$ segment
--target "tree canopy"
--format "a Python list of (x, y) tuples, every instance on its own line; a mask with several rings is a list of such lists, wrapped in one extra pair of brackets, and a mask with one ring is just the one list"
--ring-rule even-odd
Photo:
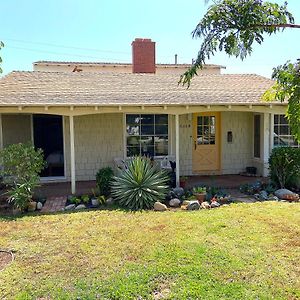
[[(192, 33), (193, 38), (201, 38), (202, 42), (198, 54), (197, 58), (193, 64), (180, 78), (179, 83), (185, 85), (190, 86), (192, 78), (197, 74), (197, 70), (203, 68), (205, 62), (218, 51), (224, 51), (230, 56), (234, 56), (243, 60), (252, 53), (254, 44), (262, 44), (265, 34), (272, 35), (287, 28), (300, 28), (300, 25), (296, 25), (292, 13), (288, 11), (287, 2), (282, 5), (261, 0), (216, 0), (208, 9), (206, 13)], [(276, 79), (277, 82), (271, 90), (266, 92), (265, 99), (272, 100), (288, 101), (289, 105), (287, 115), (293, 136), (300, 142), (300, 61), (294, 63), (288, 62), (283, 65), (273, 69), (272, 79)]]

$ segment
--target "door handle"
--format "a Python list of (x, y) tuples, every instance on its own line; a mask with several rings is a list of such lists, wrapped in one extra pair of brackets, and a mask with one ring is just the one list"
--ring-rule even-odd
[(197, 147), (197, 142), (195, 140), (194, 142), (194, 147), (195, 151)]

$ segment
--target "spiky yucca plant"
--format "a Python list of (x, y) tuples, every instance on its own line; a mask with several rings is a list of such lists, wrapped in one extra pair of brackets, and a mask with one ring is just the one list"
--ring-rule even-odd
[(112, 182), (112, 195), (121, 206), (134, 210), (148, 209), (153, 208), (154, 202), (164, 200), (169, 188), (167, 184), (169, 180), (169, 177), (166, 171), (158, 169), (149, 159), (139, 156), (135, 157), (126, 164), (126, 168), (121, 172), (119, 176), (115, 176)]

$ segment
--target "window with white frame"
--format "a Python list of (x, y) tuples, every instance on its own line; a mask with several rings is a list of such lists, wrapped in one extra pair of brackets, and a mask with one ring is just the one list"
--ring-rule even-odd
[(168, 155), (168, 114), (126, 114), (126, 148), (128, 157), (136, 155), (143, 155), (151, 157), (158, 156), (163, 156)]
[(298, 147), (300, 146), (292, 135), (288, 124), (288, 120), (286, 119), (285, 115), (281, 114), (278, 114), (274, 115), (274, 147), (283, 146)]

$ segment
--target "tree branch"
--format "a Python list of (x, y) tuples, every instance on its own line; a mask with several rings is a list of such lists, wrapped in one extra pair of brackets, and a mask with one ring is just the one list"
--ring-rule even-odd
[(296, 28), (300, 29), (300, 24), (297, 24), (286, 23), (282, 24), (256, 24), (249, 27), (250, 28), (264, 27), (279, 28)]

